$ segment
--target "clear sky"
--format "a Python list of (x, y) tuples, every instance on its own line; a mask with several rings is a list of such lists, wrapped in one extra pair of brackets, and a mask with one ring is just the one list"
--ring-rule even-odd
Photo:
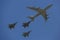
[[(60, 8), (60, 0), (0, 0), (1, 5), (0, 6), (1, 10), (0, 11), (1, 11), (0, 14), (1, 18), (0, 16), (0, 40), (60, 40), (60, 10), (59, 12)], [(48, 10), (47, 11), (48, 17), (49, 17), (47, 21), (48, 22), (45, 22), (43, 17), (41, 16), (37, 17), (35, 21), (30, 24), (29, 28), (24, 29), (22, 26), (22, 23), (28, 21), (29, 21), (29, 19), (25, 17), (36, 14), (37, 12), (31, 10), (26, 8), (27, 6), (31, 6), (44, 8), (49, 4), (53, 4), (53, 6)], [(29, 38), (24, 38), (22, 35), (23, 32), (31, 30), (33, 31), (31, 32)], [(8, 28), (8, 24), (12, 23), (16, 23), (14, 22), (18, 22), (16, 26), (13, 30), (11, 30)]]

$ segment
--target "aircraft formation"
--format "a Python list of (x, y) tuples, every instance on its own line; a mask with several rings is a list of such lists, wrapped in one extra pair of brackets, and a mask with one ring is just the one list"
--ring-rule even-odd
[[(30, 23), (33, 22), (34, 22), (34, 21), (38, 16), (42, 15), (42, 16), (46, 22), (48, 20), (48, 16), (46, 11), (51, 7), (52, 7), (52, 4), (50, 4), (47, 6), (43, 9), (42, 9), (39, 7), (34, 7), (30, 6), (32, 7), (28, 6), (27, 8), (37, 12), (35, 15), (31, 16), (27, 16), (28, 19), (29, 17), (30, 21), (22, 23), (22, 26), (25, 28), (29, 27)], [(27, 32), (23, 32), (22, 35), (24, 37), (29, 37), (29, 35), (31, 32), (31, 30)], [(9, 24), (9, 28), (11, 29), (15, 28), (15, 27), (17, 23), (16, 21), (15, 23), (11, 24)]]
[(23, 35), (25, 37), (29, 37), (29, 35), (31, 32), (31, 30), (27, 32), (23, 32), (22, 36)]

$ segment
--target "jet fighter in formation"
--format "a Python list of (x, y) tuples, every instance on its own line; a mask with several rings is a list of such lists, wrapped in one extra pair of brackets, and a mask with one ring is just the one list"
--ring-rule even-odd
[(17, 23), (18, 22), (11, 24), (9, 24), (9, 28), (11, 29), (15, 28), (15, 26)]
[(31, 34), (31, 29), (30, 31), (26, 32), (25, 31), (22, 35), (25, 37), (29, 37), (30, 32)]
[(33, 21), (29, 21), (22, 24), (24, 25), (21, 25), (25, 28), (29, 26), (29, 24)]
[(46, 22), (48, 18), (46, 12), (46, 10), (47, 10), (53, 5), (51, 4), (48, 5), (48, 6), (43, 9), (34, 7), (26, 7), (28, 8), (38, 12), (36, 15), (32, 16), (28, 16), (28, 18), (29, 18), (33, 21), (35, 18), (36, 17), (40, 15), (42, 15), (44, 18)]

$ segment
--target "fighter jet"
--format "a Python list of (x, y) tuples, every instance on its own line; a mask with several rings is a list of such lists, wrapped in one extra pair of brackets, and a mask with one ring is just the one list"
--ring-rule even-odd
[(44, 17), (45, 21), (48, 19), (46, 12), (52, 5), (53, 4), (49, 4), (48, 6), (43, 9), (42, 10), (39, 6), (38, 8), (34, 7), (26, 7), (33, 10), (34, 10), (38, 12), (36, 15), (32, 16), (28, 16), (28, 18), (29, 18), (33, 21), (35, 17), (40, 16), (38, 15), (42, 15)]
[(40, 13), (37, 14), (33, 16), (29, 16), (26, 18), (30, 18), (32, 22), (34, 21), (36, 17), (40, 15)]
[(28, 27), (31, 22), (32, 21), (29, 21), (24, 23), (23, 24), (22, 26), (25, 28)]
[(33, 16), (29, 16), (26, 18), (30, 18), (32, 22), (33, 20), (34, 22), (35, 17)]
[(25, 37), (29, 37), (29, 35), (31, 31), (31, 30), (27, 32), (23, 32), (22, 36), (23, 35)]
[(17, 23), (18, 22), (11, 24), (9, 24), (9, 28), (12, 29), (14, 28)]

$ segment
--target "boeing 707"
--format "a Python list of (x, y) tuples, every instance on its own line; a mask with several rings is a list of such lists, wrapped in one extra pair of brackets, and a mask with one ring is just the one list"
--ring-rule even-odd
[(42, 15), (46, 22), (47, 18), (48, 19), (46, 11), (47, 10), (53, 5), (51, 4), (48, 5), (48, 6), (43, 9), (42, 10), (39, 6), (38, 8), (34, 7), (26, 7), (33, 10), (34, 10), (38, 12), (36, 15), (32, 16), (28, 16), (28, 18), (30, 18), (33, 22), (34, 20), (37, 16)]

